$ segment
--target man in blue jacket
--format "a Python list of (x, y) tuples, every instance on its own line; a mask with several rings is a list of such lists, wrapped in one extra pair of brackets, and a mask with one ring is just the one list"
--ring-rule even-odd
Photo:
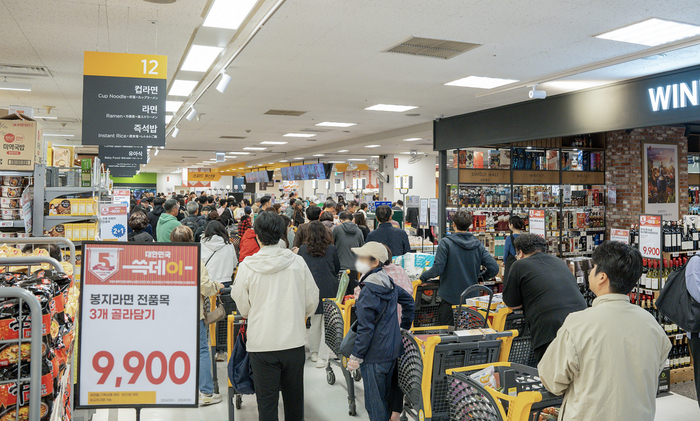
[(375, 241), (386, 245), (390, 248), (392, 257), (401, 256), (411, 251), (410, 244), (408, 236), (404, 230), (392, 226), (391, 221), (393, 211), (390, 206), (383, 205), (376, 208), (375, 215), (379, 223), (376, 229), (370, 232), (365, 240), (368, 242)]
[[(356, 303), (357, 335), (352, 353), (348, 362), (348, 370), (353, 371), (360, 368), (363, 380), (365, 393), (365, 404), (370, 421), (388, 421), (391, 415), (390, 404), (392, 378), (397, 358), (403, 353), (403, 345), (400, 328), (410, 329), (414, 315), (414, 298), (402, 288), (398, 288), (383, 269), (383, 262), (389, 260), (387, 248), (382, 244), (375, 242), (368, 242), (363, 247), (351, 249), (357, 255), (356, 268), (363, 275), (360, 282), (361, 291)], [(401, 325), (398, 320), (397, 305), (401, 305), (402, 309)]]
[[(439, 315), (439, 325), (455, 326), (454, 317), (452, 306), (459, 304), (461, 294), (469, 287), (476, 284), (480, 275), (489, 280), (498, 273), (498, 264), (477, 238), (467, 231), (472, 223), (472, 216), (465, 210), (460, 210), (453, 215), (454, 233), (440, 240), (433, 267), (422, 274), (419, 279), (424, 282), (440, 276), (438, 294), (442, 301), (438, 309)], [(476, 296), (475, 292), (471, 297)], [(486, 268), (482, 271), (482, 266)]]

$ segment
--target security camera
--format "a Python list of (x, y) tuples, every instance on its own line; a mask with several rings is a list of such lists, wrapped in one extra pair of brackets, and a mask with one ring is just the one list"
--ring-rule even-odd
[(536, 90), (536, 86), (535, 84), (530, 92), (529, 90), (529, 98), (532, 99), (545, 99), (546, 97), (546, 92), (544, 91)]

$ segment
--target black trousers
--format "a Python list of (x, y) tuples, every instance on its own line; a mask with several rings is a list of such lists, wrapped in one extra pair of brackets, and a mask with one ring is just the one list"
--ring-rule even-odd
[(281, 391), (283, 397), (285, 421), (304, 421), (304, 372), (305, 355), (304, 346), (288, 350), (265, 352), (249, 352), (250, 360), (260, 421), (278, 421), (278, 410), (279, 394)]
[[(700, 338), (699, 333), (691, 333), (691, 335), (688, 342), (693, 361), (694, 371), (694, 378), (697, 394), (700, 398)], [(699, 403), (700, 406), (700, 400)]]
[(346, 291), (345, 295), (353, 295), (354, 293), (354, 289), (359, 285), (358, 278), (358, 272), (355, 270), (350, 270), (350, 272), (348, 276), (349, 278), (349, 282)]
[(533, 351), (535, 362), (535, 369), (537, 365), (541, 360), (551, 342), (549, 342), (534, 349)]
[(455, 326), (454, 313), (452, 306), (452, 304), (448, 302), (443, 299), (438, 308), (438, 319), (439, 317), (438, 324), (440, 326)]

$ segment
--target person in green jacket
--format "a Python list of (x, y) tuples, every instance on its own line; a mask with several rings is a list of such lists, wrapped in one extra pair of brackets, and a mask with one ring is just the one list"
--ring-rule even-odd
[(156, 241), (161, 242), (171, 242), (170, 236), (173, 230), (182, 224), (177, 219), (180, 207), (178, 201), (174, 199), (168, 199), (163, 205), (164, 212), (159, 218), (156, 229)]

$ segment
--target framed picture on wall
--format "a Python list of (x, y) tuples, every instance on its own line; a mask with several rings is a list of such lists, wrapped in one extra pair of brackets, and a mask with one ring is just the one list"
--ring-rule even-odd
[(679, 172), (678, 150), (677, 145), (669, 144), (642, 143), (643, 152), (642, 156), (643, 162), (643, 201), (644, 207), (643, 212), (649, 214), (661, 214), (664, 220), (678, 220), (680, 212), (679, 193), (680, 195), (678, 178)]

